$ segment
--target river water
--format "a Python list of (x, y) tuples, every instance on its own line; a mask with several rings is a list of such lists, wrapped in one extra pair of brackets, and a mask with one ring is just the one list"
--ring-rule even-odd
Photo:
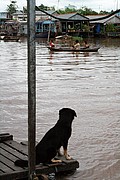
[[(42, 138), (46, 131), (55, 124), (58, 119), (58, 113), (60, 108), (67, 107), (73, 108), (76, 111), (77, 115), (73, 123), (73, 132), (69, 141), (69, 145), (68, 149), (69, 153), (73, 158), (78, 160), (80, 166), (75, 173), (60, 178), (60, 179), (79, 180), (120, 180), (120, 39), (89, 39), (90, 43), (101, 47), (98, 53), (79, 53), (78, 55), (66, 52), (55, 53), (51, 54), (47, 48), (44, 41), (40, 40), (36, 41), (36, 50), (37, 98), (37, 125), (36, 127), (37, 131), (36, 136), (38, 141)], [(27, 45), (26, 40), (19, 42), (8, 42), (0, 41), (0, 133), (8, 133), (13, 134), (15, 140), (20, 141), (18, 142), (27, 140)]]

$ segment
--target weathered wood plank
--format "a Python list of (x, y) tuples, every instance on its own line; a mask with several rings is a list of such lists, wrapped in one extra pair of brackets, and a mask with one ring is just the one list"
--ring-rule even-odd
[[(54, 166), (48, 166), (50, 167), (46, 166), (41, 166), (37, 165), (36, 168), (36, 173), (38, 177), (40, 174), (49, 174), (54, 172), (55, 173), (67, 171), (73, 170), (72, 171), (76, 169), (77, 166), (78, 168), (78, 162), (75, 163), (77, 164), (73, 163), (71, 167), (71, 165), (69, 166), (65, 164), (64, 163), (59, 165), (58, 162), (56, 166), (54, 163)], [(13, 180), (15, 178), (20, 178), (18, 179), (25, 177), (29, 177), (27, 176), (28, 174), (28, 169), (27, 169), (23, 171), (17, 171), (5, 174), (2, 175), (2, 177), (0, 173), (0, 179), (3, 180)]]
[(12, 140), (10, 140), (3, 143), (6, 145), (7, 145), (12, 148), (16, 150), (22, 154), (24, 155), (28, 155), (28, 146), (24, 145), (22, 145), (22, 144)]
[[(14, 155), (12, 155), (14, 154), (7, 151), (3, 150), (5, 149), (0, 148), (0, 155), (1, 155), (9, 159), (14, 162), (18, 159), (20, 159), (20, 155), (19, 153), (19, 157), (17, 157)], [(22, 159), (24, 157), (25, 160), (25, 156), (22, 155)], [(27, 158), (26, 157), (26, 159), (27, 159)]]
[[(69, 165), (67, 164), (62, 163), (62, 164), (60, 163), (59, 165), (57, 162), (57, 166), (55, 163), (53, 166), (45, 166), (37, 165), (36, 168), (36, 172), (37, 176), (41, 174), (49, 174), (55, 172), (53, 173), (63, 172), (65, 171), (76, 170), (76, 167), (77, 169), (79, 165), (77, 161), (73, 162), (75, 163)], [(3, 180), (8, 180), (6, 179), (11, 180), (9, 179), (13, 180), (13, 178), (20, 178), (18, 179), (25, 177), (27, 177), (28, 173), (28, 169), (26, 169), (22, 171), (17, 171), (5, 174), (2, 174), (2, 177), (0, 173), (0, 179)]]
[(4, 133), (0, 134), (0, 136), (2, 136), (11, 135), (8, 133)]
[[(3, 169), (0, 169), (0, 175), (1, 173), (5, 173), (1, 170)], [(0, 164), (0, 168), (1, 168), (1, 166)], [(1, 164), (1, 162), (0, 163)]]
[(0, 142), (6, 141), (9, 140), (13, 140), (13, 135), (11, 135), (8, 133), (3, 133), (5, 134), (0, 134)]
[(14, 171), (20, 171), (24, 169), (19, 167), (18, 167), (14, 165), (14, 161), (12, 161), (12, 160), (8, 158), (3, 156), (4, 155), (0, 155), (0, 161), (5, 165), (11, 169), (10, 171), (5, 171), (3, 168), (2, 170), (7, 173), (7, 172)]
[[(12, 171), (11, 168), (6, 165), (0, 161), (0, 167), (1, 173), (10, 172)], [(0, 179), (1, 179), (1, 178), (0, 177)]]
[(2, 148), (5, 152), (6, 154), (7, 152), (14, 156), (18, 159), (26, 159), (27, 157), (27, 155), (24, 155), (22, 154), (18, 151), (14, 149), (6, 144), (2, 143), (0, 143), (0, 151)]
[(0, 173), (0, 180), (13, 180), (18, 179), (27, 178), (28, 176), (28, 170), (23, 170), (25, 171), (17, 172), (19, 171), (14, 171), (10, 173), (4, 173), (1, 175)]

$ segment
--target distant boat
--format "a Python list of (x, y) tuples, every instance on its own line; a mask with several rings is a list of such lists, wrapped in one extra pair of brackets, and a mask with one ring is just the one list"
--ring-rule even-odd
[(48, 45), (48, 49), (51, 51), (62, 52), (62, 51), (71, 52), (96, 52), (101, 48), (97, 47), (85, 48), (75, 49), (71, 47), (72, 48), (68, 47), (58, 47), (60, 48), (54, 47), (49, 47)]
[(18, 42), (20, 38), (21, 37), (15, 36), (1, 36), (0, 39), (6, 41), (14, 41)]

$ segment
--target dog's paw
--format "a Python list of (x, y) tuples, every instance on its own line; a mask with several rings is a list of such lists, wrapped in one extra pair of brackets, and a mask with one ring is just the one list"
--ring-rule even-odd
[(68, 154), (66, 154), (65, 157), (67, 160), (71, 160), (73, 158)]
[(63, 160), (56, 159), (52, 159), (51, 162), (54, 163), (61, 163), (62, 161)]

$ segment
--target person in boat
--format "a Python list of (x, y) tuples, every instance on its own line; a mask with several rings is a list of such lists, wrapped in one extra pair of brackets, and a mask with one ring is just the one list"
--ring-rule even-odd
[(89, 48), (89, 45), (86, 40), (83, 42), (84, 49), (85, 48)]
[(79, 50), (80, 48), (80, 44), (78, 40), (76, 40), (75, 45), (73, 47), (74, 49)]
[(51, 40), (49, 44), (49, 45), (51, 48), (55, 47), (55, 43), (54, 45), (53, 40)]

